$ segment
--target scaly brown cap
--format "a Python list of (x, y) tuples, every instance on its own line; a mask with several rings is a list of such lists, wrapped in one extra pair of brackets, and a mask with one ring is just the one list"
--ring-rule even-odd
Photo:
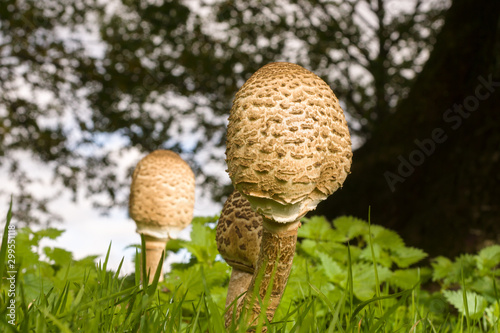
[(271, 220), (284, 223), (294, 221), (304, 215), (341, 186), (350, 171), (352, 153), (349, 133), (343, 112), (336, 97), (328, 85), (320, 78), (311, 72), (297, 65), (289, 63), (272, 63), (263, 67), (253, 74), (236, 94), (230, 114), (227, 135), (226, 161), (228, 166), (228, 172), (234, 186), (248, 199), (255, 210)]
[(262, 236), (262, 217), (253, 211), (248, 200), (241, 195), (238, 191), (234, 191), (228, 198), (223, 207), (216, 231), (216, 239), (218, 249), (221, 255), (230, 266), (246, 272), (253, 273), (255, 268), (260, 249), (260, 244)]
[(145, 157), (138, 163), (133, 173), (129, 203), (129, 212), (131, 217), (136, 223), (138, 233), (160, 239), (169, 239), (185, 227), (192, 221), (195, 193), (195, 181), (193, 172), (187, 163), (176, 153), (168, 150), (156, 150)]

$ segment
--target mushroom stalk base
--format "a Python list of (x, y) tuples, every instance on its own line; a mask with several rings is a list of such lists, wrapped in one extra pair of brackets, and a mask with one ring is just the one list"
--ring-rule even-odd
[[(279, 304), (285, 288), (291, 270), (297, 239), (297, 231), (301, 222), (297, 221), (290, 223), (277, 223), (264, 218), (263, 225), (263, 233), (260, 251), (256, 269), (244, 300), (238, 307), (238, 318), (244, 306), (248, 317), (248, 323), (252, 325), (256, 325), (261, 309), (257, 296), (265, 303), (266, 294), (270, 293), (266, 311), (267, 320), (272, 321), (275, 311)], [(256, 287), (256, 281), (260, 278), (259, 275), (263, 276), (260, 284)], [(274, 273), (274, 277), (271, 291), (268, 290)]]
[[(158, 265), (161, 259), (162, 251), (165, 251), (166, 244), (168, 239), (161, 239), (145, 235), (146, 261), (146, 271), (149, 275), (149, 284), (153, 281)], [(163, 281), (163, 261), (161, 264), (161, 268), (159, 281)], [(145, 277), (142, 277), (143, 282)], [(142, 275), (142, 269), (141, 272)]]
[(253, 274), (233, 267), (229, 283), (227, 296), (226, 301), (226, 307), (227, 311), (225, 315), (225, 324), (227, 328), (230, 325), (233, 315), (234, 304), (232, 304), (238, 297), (236, 308), (243, 300), (245, 295), (240, 297), (243, 293), (247, 292), (249, 286), (252, 280)]

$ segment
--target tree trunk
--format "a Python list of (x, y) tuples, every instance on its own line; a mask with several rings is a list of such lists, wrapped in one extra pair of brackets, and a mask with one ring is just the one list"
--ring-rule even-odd
[(430, 58), (417, 78), (407, 98), (399, 104), (395, 113), (389, 116), (376, 129), (364, 146), (354, 152), (352, 169), (344, 187), (319, 206), (313, 214), (324, 215), (331, 218), (344, 214), (352, 215), (366, 219), (370, 205), (372, 223), (384, 225), (398, 231), (409, 245), (421, 248), (433, 255), (455, 255), (459, 253), (474, 251), (488, 240), (500, 241), (500, 231), (500, 102), (500, 31), (499, 27), (500, 1), (478, 0), (455, 0), (447, 13), (444, 26), (438, 36)]

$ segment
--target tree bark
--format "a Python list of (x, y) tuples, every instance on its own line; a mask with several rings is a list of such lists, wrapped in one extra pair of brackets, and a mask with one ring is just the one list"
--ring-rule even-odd
[(500, 109), (500, 46), (499, 33), (500, 1), (455, 0), (449, 10), (428, 61), (414, 83), (407, 98), (401, 101), (396, 112), (385, 119), (363, 146), (354, 152), (351, 174), (345, 182), (344, 187), (319, 206), (313, 214), (322, 215), (332, 218), (344, 214), (366, 218), (371, 205), (371, 222), (396, 229), (410, 245), (422, 248), (432, 255), (454, 255), (475, 250), (489, 240), (498, 242), (500, 238)]

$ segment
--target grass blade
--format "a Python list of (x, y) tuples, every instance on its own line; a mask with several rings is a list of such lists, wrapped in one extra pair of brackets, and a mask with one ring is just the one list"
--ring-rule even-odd
[(4, 263), (8, 262), (5, 260), (7, 251), (8, 233), (10, 229), (9, 228), (12, 217), (12, 196), (11, 198), (9, 208), (6, 218), (6, 222), (2, 239), (2, 243), (0, 249), (0, 280), (3, 276), (5, 266)]
[[(374, 252), (372, 236), (371, 231), (371, 206), (369, 206), (368, 213), (368, 228), (369, 244), (371, 252), (373, 262), (373, 266), (375, 279), (375, 287), (376, 297), (380, 297), (380, 286), (378, 272), (377, 265), (377, 261), (375, 257), (375, 252)], [(380, 301), (378, 301), (379, 310), (380, 312), (379, 314), (381, 317), (382, 313), (382, 306)]]
[(353, 282), (352, 261), (351, 254), (351, 250), (349, 242), (348, 242), (347, 246), (348, 258), (348, 284), (349, 302), (350, 306), (349, 307), (349, 322), (351, 317), (352, 319), (353, 313), (353, 306), (354, 292), (353, 287), (354, 283)]
[(465, 313), (467, 326), (467, 331), (470, 332), (470, 317), (469, 310), (468, 306), (467, 293), (464, 275), (463, 268), (463, 264), (461, 260), (461, 277), (462, 287), (462, 291), (464, 306)]
[(351, 321), (354, 320), (358, 313), (365, 307), (370, 304), (374, 302), (377, 302), (386, 299), (401, 297), (406, 297), (412, 292), (413, 288), (406, 290), (394, 294), (383, 296), (377, 297), (373, 297), (373, 298), (363, 302), (358, 305), (355, 309), (351, 318)]
[(144, 288), (146, 288), (149, 283), (149, 272), (145, 271), (147, 270), (146, 265), (146, 243), (144, 234), (141, 234), (141, 266), (142, 278), (141, 280)]
[(215, 328), (214, 332), (223, 332), (225, 331), (225, 327), (224, 323), (222, 319), (223, 318), (218, 308), (215, 304), (211, 296), (210, 291), (208, 287), (204, 272), (203, 266), (201, 266), (201, 268), (202, 280), (204, 289), (205, 297), (207, 301), (208, 310), (213, 321), (210, 321), (214, 324)]

